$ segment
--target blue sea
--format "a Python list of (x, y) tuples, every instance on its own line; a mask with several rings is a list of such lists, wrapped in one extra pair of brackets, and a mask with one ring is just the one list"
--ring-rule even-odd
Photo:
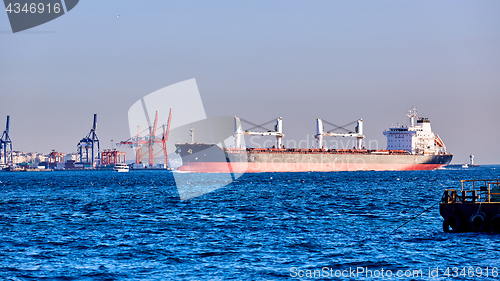
[(487, 166), (479, 168), (450, 168), (432, 171), (376, 172), (278, 173), (246, 174), (227, 186), (190, 200), (180, 201), (172, 171), (131, 171), (127, 173), (104, 171), (28, 172), (0, 173), (0, 280), (320, 280), (358, 280), (362, 279), (393, 280), (448, 280), (446, 273), (454, 280), (496, 280), (500, 278), (500, 235), (488, 233), (444, 233), (438, 203), (445, 188), (458, 188), (460, 179), (500, 179), (500, 166)]

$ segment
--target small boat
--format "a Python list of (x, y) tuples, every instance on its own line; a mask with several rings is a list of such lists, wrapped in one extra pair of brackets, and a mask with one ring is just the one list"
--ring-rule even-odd
[(460, 180), (460, 189), (445, 189), (440, 205), (440, 213), (443, 218), (443, 232), (491, 232), (500, 233), (500, 180), (496, 179), (490, 180)]
[(464, 165), (463, 163), (462, 168), (468, 168), (469, 166), (467, 163), (465, 164)]
[(123, 163), (118, 163), (114, 165), (113, 170), (119, 172), (129, 172), (129, 166), (127, 164)]

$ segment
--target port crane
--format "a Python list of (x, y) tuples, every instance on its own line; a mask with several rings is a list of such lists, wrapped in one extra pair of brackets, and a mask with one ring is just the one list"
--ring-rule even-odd
[(10, 129), (10, 116), (7, 116), (6, 126), (5, 130), (0, 138), (0, 162), (2, 162), (2, 164), (9, 164), (11, 167), (13, 162), (12, 147), (12, 141), (11, 141), (9, 133)]
[[(363, 134), (363, 120), (361, 119), (349, 123), (341, 126), (336, 125), (327, 121), (317, 118), (317, 132), (315, 136), (317, 140), (317, 146), (319, 150), (323, 148), (323, 136), (336, 137), (356, 137), (356, 144), (355, 149), (363, 149), (362, 141), (365, 137)], [(325, 133), (323, 123), (327, 124), (334, 127), (334, 128), (326, 132)], [(345, 128), (354, 124), (358, 124), (357, 125), (354, 130), (354, 132), (350, 130)], [(344, 131), (347, 133), (334, 133), (334, 131), (339, 129)]]
[[(276, 148), (283, 148), (282, 141), (283, 136), (284, 138), (282, 123), (282, 117), (280, 117), (259, 125), (244, 119), (235, 116), (234, 123), (234, 127), (235, 147), (238, 148), (241, 146), (241, 137), (244, 135), (249, 135), (272, 136), (276, 136)], [(243, 130), (241, 124), (241, 120), (254, 126), (248, 130)], [(264, 126), (274, 122), (277, 122), (273, 130), (267, 130)], [(266, 131), (250, 131), (257, 128), (260, 128)]]
[[(101, 156), (99, 144), (99, 140), (96, 133), (97, 118), (97, 114), (94, 114), (94, 119), (92, 128), (86, 137), (82, 138), (77, 145), (77, 150), (79, 154), (81, 162), (94, 163), (96, 159), (97, 154), (97, 164), (100, 164)], [(91, 150), (91, 154), (89, 156), (89, 149)]]
[[(158, 111), (156, 111), (155, 118), (153, 124), (151, 124), (148, 118), (148, 128), (140, 132), (140, 128), (138, 125), (138, 131), (137, 135), (117, 144), (120, 146), (125, 146), (135, 149), (135, 163), (139, 164), (144, 156), (148, 155), (148, 161), (150, 166), (154, 166), (154, 159), (159, 153), (163, 152), (163, 156), (165, 165), (169, 164), (168, 163), (168, 159), (166, 143), (168, 140), (170, 128), (172, 113), (172, 109), (170, 109), (168, 118), (167, 122), (158, 127)], [(161, 145), (162, 149), (156, 153), (154, 153), (154, 145), (156, 144)], [(162, 128), (162, 134), (159, 136), (157, 136), (157, 131)], [(142, 153), (141, 149), (143, 147), (147, 148), (146, 152)], [(147, 136), (143, 137), (140, 136), (147, 132)]]

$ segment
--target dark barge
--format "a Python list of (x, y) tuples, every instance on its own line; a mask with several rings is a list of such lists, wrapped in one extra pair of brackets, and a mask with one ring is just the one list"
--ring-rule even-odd
[(443, 218), (443, 232), (491, 232), (500, 233), (500, 180), (461, 180), (461, 186), (460, 190), (454, 189), (445, 189), (440, 206), (440, 213)]

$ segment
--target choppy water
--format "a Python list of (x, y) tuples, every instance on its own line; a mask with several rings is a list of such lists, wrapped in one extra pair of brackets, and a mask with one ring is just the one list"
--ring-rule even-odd
[[(484, 168), (426, 171), (390, 172), (279, 173), (247, 174), (231, 185), (200, 197), (185, 201), (179, 200), (172, 174), (162, 171), (132, 171), (128, 173), (115, 173), (111, 171), (26, 173), (0, 173), (0, 280), (111, 280), (126, 279), (159, 280), (266, 280), (285, 279), (297, 274), (307, 274), (307, 270), (320, 270), (325, 267), (333, 271), (365, 268), (372, 271), (389, 270), (395, 275), (398, 270), (422, 270), (423, 277), (392, 279), (411, 280), (429, 279), (428, 269), (439, 267), (439, 277), (443, 278), (445, 267), (482, 267), (484, 276), (488, 267), (491, 280), (491, 267), (500, 267), (500, 235), (481, 233), (448, 234), (442, 232), (442, 222), (437, 205), (421, 216), (393, 233), (394, 229), (439, 201), (444, 187), (456, 187), (459, 179), (500, 178), (500, 166), (489, 166)], [(362, 274), (345, 279), (359, 280), (367, 276)], [(456, 279), (471, 279), (459, 274)], [(323, 279), (332, 279), (323, 272)]]

